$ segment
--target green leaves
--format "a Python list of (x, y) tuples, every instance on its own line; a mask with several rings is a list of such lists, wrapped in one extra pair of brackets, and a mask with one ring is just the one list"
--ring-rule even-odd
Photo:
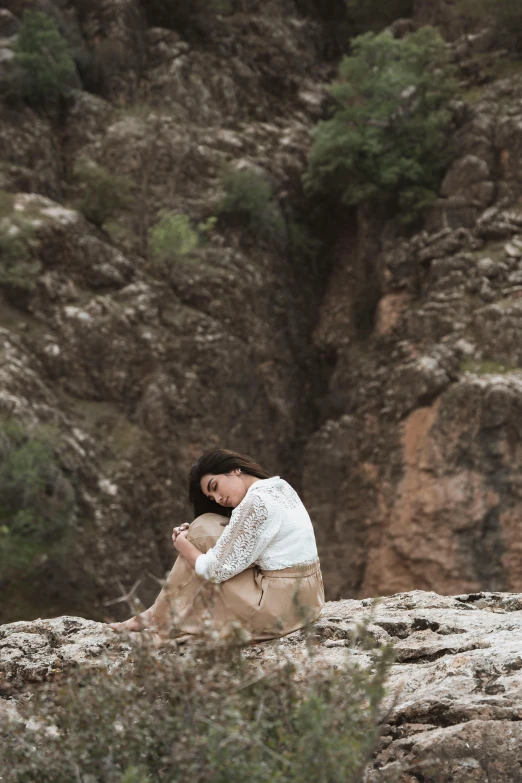
[(38, 11), (25, 11), (23, 17), (18, 36), (14, 46), (16, 60), (26, 73), (26, 79), (24, 87), (26, 98), (35, 103), (41, 103), (63, 92), (68, 81), (75, 71), (75, 65), (68, 48), (67, 43), (60, 33), (54, 20), (46, 14)]
[(200, 239), (198, 233), (192, 229), (189, 218), (185, 214), (169, 212), (165, 210), (160, 213), (160, 220), (149, 230), (149, 247), (151, 259), (155, 263), (166, 263), (190, 257), (200, 244)]
[(37, 278), (42, 266), (40, 261), (34, 257), (33, 244), (34, 227), (29, 220), (16, 213), (13, 207), (13, 197), (4, 191), (0, 190), (0, 286), (23, 291), (32, 291), (35, 287)]
[(370, 199), (383, 199), (420, 186), (434, 195), (446, 163), (445, 147), (451, 116), (446, 106), (457, 90), (445, 44), (434, 28), (426, 27), (405, 38), (396, 40), (388, 31), (378, 35), (367, 33), (353, 40), (351, 56), (344, 58), (340, 66), (339, 80), (330, 86), (329, 90), (336, 103), (331, 119), (320, 122), (313, 132), (314, 142), (310, 153), (308, 169), (303, 179), (308, 193), (335, 191), (344, 203), (353, 204)]
[(241, 169), (225, 168), (221, 175), (221, 183), (225, 191), (225, 195), (218, 207), (219, 214), (234, 216), (245, 222), (248, 228), (257, 238), (277, 243), (283, 239), (285, 232), (284, 220), (276, 202), (273, 198), (273, 191), (271, 186), (262, 174), (252, 169)]
[(21, 423), (14, 420), (0, 420), (0, 577), (9, 573), (13, 574), (28, 566), (36, 554), (46, 551), (48, 547), (62, 540), (75, 520), (77, 509), (74, 488), (55, 462), (51, 444), (56, 435), (54, 431), (44, 428), (30, 432)]

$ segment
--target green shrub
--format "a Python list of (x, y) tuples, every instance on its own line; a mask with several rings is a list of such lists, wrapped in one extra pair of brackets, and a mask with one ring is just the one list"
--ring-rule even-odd
[(24, 88), (27, 99), (34, 102), (39, 103), (63, 93), (69, 79), (74, 74), (75, 68), (74, 62), (69, 51), (67, 43), (60, 33), (54, 20), (44, 13), (37, 11), (25, 11), (22, 20), (14, 48), (16, 62), (22, 67), (26, 75)]
[[(188, 781), (195, 783), (263, 783), (275, 781), (282, 783), (360, 783), (379, 736), (378, 725), (386, 677), (393, 655), (390, 647), (368, 649), (369, 669), (360, 668), (350, 659), (348, 651), (336, 668), (317, 662), (313, 640), (299, 663), (277, 643), (264, 647), (267, 655), (262, 662), (240, 649), (241, 634), (239, 629), (227, 639), (195, 644), (189, 650), (149, 651), (147, 647), (131, 648), (130, 661), (110, 666), (111, 672), (80, 670), (68, 676), (68, 682), (46, 686), (19, 705), (25, 724), (4, 724), (0, 755), (3, 783), (70, 783), (74, 780), (133, 783)], [(368, 648), (365, 625), (359, 628), (359, 642)]]
[(253, 169), (241, 169), (225, 168), (221, 176), (221, 183), (226, 195), (218, 206), (218, 212), (222, 215), (229, 215), (237, 217), (246, 223), (249, 230), (259, 239), (263, 238), (277, 243), (283, 239), (285, 231), (284, 220), (277, 206), (274, 202), (272, 189), (270, 185), (262, 175)]
[(16, 576), (25, 569), (29, 568), (37, 555), (46, 552), (52, 547), (63, 543), (75, 519), (76, 505), (74, 489), (53, 458), (52, 443), (57, 437), (53, 429), (41, 427), (32, 432), (16, 420), (0, 420), (0, 577)]
[(114, 174), (104, 167), (85, 157), (81, 157), (74, 166), (74, 173), (82, 185), (83, 194), (76, 204), (77, 209), (89, 220), (97, 226), (102, 227), (105, 221), (114, 216), (119, 210), (127, 208), (130, 204), (131, 198), (132, 182), (131, 178), (125, 175)]
[(0, 190), (0, 286), (27, 292), (34, 290), (38, 275), (41, 270), (41, 263), (33, 257), (31, 244), (34, 230), (30, 222), (13, 212), (11, 195)]
[(188, 258), (193, 254), (200, 244), (200, 238), (197, 232), (192, 229), (190, 221), (186, 215), (163, 210), (160, 214), (160, 220), (149, 231), (149, 252), (152, 261), (157, 264), (163, 264)]
[(448, 163), (447, 140), (451, 116), (446, 104), (457, 90), (445, 43), (433, 28), (425, 27), (403, 39), (395, 39), (387, 31), (377, 35), (368, 32), (352, 41), (352, 55), (344, 58), (340, 67), (340, 79), (328, 89), (336, 102), (332, 117), (319, 123), (313, 133), (314, 139), (304, 180), (307, 193), (334, 193), (349, 205), (364, 201), (397, 199), (398, 208), (406, 208), (413, 214), (436, 196), (441, 177)]

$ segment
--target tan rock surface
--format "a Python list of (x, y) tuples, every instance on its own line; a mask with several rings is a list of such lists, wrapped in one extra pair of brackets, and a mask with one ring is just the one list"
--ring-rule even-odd
[[(387, 697), (383, 709), (382, 741), (367, 775), (368, 783), (397, 780), (404, 783), (420, 779), (441, 783), (451, 780), (455, 783), (521, 781), (522, 735), (520, 730), (522, 687), (522, 593), (484, 593), (444, 596), (429, 592), (414, 591), (383, 598), (372, 608), (370, 599), (329, 602), (315, 626), (317, 665), (333, 668), (343, 660), (351, 633), (363, 619), (370, 619), (369, 630), (377, 643), (393, 643), (397, 655), (389, 676)], [(125, 661), (131, 652), (129, 645), (103, 624), (76, 617), (60, 617), (0, 626), (0, 672), (4, 701), (0, 700), (0, 722), (7, 711), (14, 714), (26, 684), (65, 676), (72, 666), (112, 666)], [(280, 646), (298, 659), (304, 651), (302, 634), (298, 632), (278, 641), (245, 649), (252, 660), (269, 659)], [(367, 653), (354, 646), (351, 653), (362, 666), (368, 665)], [(160, 654), (181, 654), (166, 648)]]
[[(503, 97), (520, 95), (522, 81), (515, 75), (484, 89), (481, 100), (466, 109), (467, 117), (454, 138), (456, 161), (442, 186), (443, 195), (428, 220), (427, 229), (406, 240), (397, 235), (393, 222), (358, 213), (358, 230), (349, 249), (340, 248), (313, 337), (320, 349), (333, 356), (328, 399), (336, 402), (306, 445), (302, 492), (315, 524), (330, 597), (365, 596), (419, 588), (446, 592), (520, 589), (522, 569), (518, 543), (521, 533), (517, 511), (521, 501), (517, 467), (520, 450), (521, 361), (519, 320), (522, 289), (519, 148), (518, 135), (501, 130), (512, 126), (511, 108), (503, 115)], [(496, 174), (495, 207), (478, 202), (469, 187), (487, 176), (495, 159), (505, 161)], [(466, 192), (469, 221), (457, 220), (457, 228), (445, 212), (455, 193), (460, 197)], [(356, 283), (372, 257), (376, 290), (364, 301), (365, 290)], [(354, 320), (353, 303), (358, 297), (372, 328), (361, 331)]]

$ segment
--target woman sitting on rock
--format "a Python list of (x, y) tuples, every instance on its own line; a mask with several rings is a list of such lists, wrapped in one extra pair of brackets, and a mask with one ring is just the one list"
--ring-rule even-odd
[(202, 632), (205, 622), (221, 630), (232, 620), (239, 621), (249, 631), (252, 641), (262, 641), (286, 635), (317, 619), (324, 604), (324, 589), (313, 528), (309, 515), (295, 490), (280, 476), (270, 476), (263, 468), (248, 457), (226, 449), (214, 449), (204, 453), (192, 466), (189, 476), (189, 499), (195, 513), (194, 522), (173, 528), (173, 544), (180, 554), (153, 606), (124, 622), (110, 624), (114, 630), (137, 631), (150, 628), (164, 638), (187, 639)]

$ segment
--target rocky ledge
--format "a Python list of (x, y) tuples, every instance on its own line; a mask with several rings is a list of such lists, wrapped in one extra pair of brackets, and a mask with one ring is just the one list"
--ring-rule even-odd
[[(348, 600), (327, 603), (316, 626), (319, 643), (317, 665), (337, 667), (344, 658), (354, 627), (364, 619), (369, 620), (369, 631), (377, 643), (393, 643), (396, 654), (388, 682), (388, 695), (384, 706), (381, 744), (367, 776), (367, 783), (394, 781), (402, 783), (451, 781), (455, 783), (522, 781), (522, 593), (483, 592), (445, 597), (432, 592), (414, 591), (400, 593), (380, 599)], [(116, 660), (128, 656), (131, 646), (102, 623), (68, 616), (0, 625), (0, 716), (15, 713), (25, 685), (67, 674), (70, 669), (79, 665), (106, 665), (107, 659)], [(247, 649), (254, 658), (270, 657), (280, 645), (297, 658), (304, 649), (304, 636), (299, 631), (280, 640)], [(351, 651), (363, 667), (368, 661), (368, 653), (356, 646)]]

